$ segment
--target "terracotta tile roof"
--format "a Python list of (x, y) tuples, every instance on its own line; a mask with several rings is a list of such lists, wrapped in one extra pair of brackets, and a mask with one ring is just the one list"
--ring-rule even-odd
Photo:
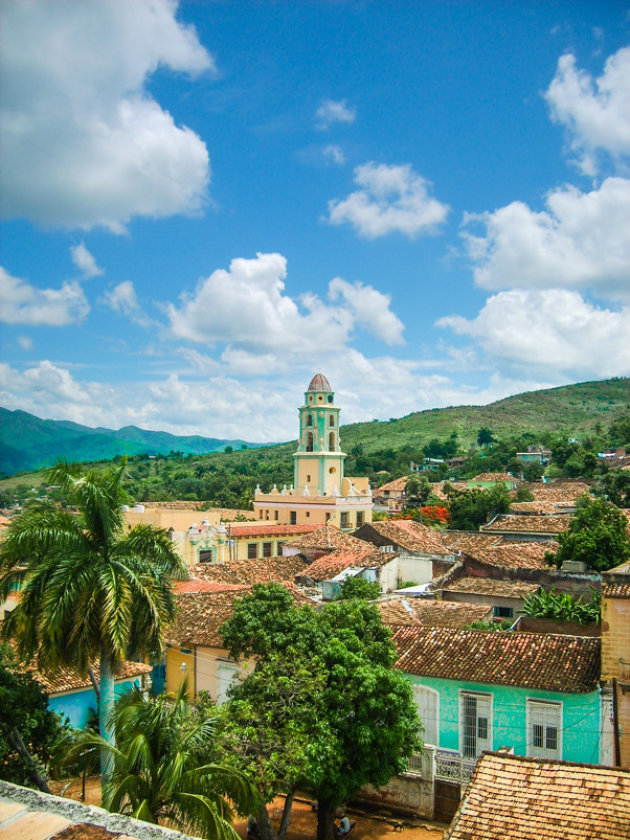
[[(27, 668), (49, 694), (54, 694), (67, 691), (89, 688), (93, 687), (89, 675), (83, 676), (71, 668), (63, 667), (53, 674), (39, 672), (35, 666)], [(115, 678), (116, 682), (135, 678), (150, 673), (153, 668), (142, 663), (129, 661), (124, 661)], [(93, 662), (92, 667), (97, 683), (100, 678), (100, 670), (98, 662)]]
[(393, 559), (394, 554), (381, 551), (370, 544), (362, 543), (362, 547), (349, 549), (342, 549), (330, 553), (319, 558), (302, 570), (300, 576), (309, 578), (315, 582), (329, 580), (350, 567), (364, 568), (379, 567)]
[(310, 533), (322, 527), (321, 526), (312, 524), (299, 524), (289, 525), (275, 524), (268, 522), (254, 524), (228, 523), (229, 535), (236, 538), (243, 537), (281, 536), (296, 535)]
[(449, 555), (453, 553), (445, 546), (436, 530), (411, 520), (397, 520), (389, 521), (372, 522), (365, 526), (366, 532), (371, 528), (381, 536), (391, 540), (392, 544), (397, 545), (408, 551), (436, 555)]
[(400, 492), (404, 491), (408, 480), (408, 476), (404, 476), (386, 483), (379, 487), (375, 488), (373, 492), (377, 495), (379, 495), (386, 491), (393, 492)]
[(479, 760), (459, 808), (444, 836), (445, 840), (580, 840), (627, 840), (630, 835), (630, 770), (492, 753), (483, 753)]
[(426, 627), (448, 627), (454, 629), (461, 629), (472, 622), (485, 620), (491, 617), (492, 607), (482, 604), (475, 604), (452, 602), (420, 598), (401, 598), (376, 603), (385, 624), (411, 624), (422, 625)]
[(470, 481), (495, 482), (512, 482), (517, 481), (514, 476), (508, 473), (482, 473), (473, 477)]
[(306, 561), (298, 556), (274, 556), (267, 558), (259, 558), (248, 560), (217, 563), (198, 564), (189, 568), (190, 575), (202, 580), (216, 583), (235, 584), (246, 584), (293, 581), (296, 575), (307, 565)]
[(520, 502), (512, 501), (510, 505), (510, 512), (514, 514), (547, 515), (561, 513), (562, 509), (565, 509), (569, 502), (535, 501), (528, 501)]
[(600, 639), (572, 636), (531, 634), (506, 631), (491, 632), (408, 626), (397, 629), (393, 637), (399, 653), (396, 667), (409, 674), (432, 677), (573, 693), (591, 692), (597, 688), (600, 672)]
[(568, 515), (550, 515), (546, 516), (526, 515), (517, 515), (503, 514), (496, 517), (492, 522), (481, 526), (480, 530), (484, 533), (521, 533), (544, 534), (555, 534), (568, 530), (572, 517)]
[(501, 535), (482, 534), (475, 532), (443, 530), (440, 535), (444, 544), (454, 552), (462, 552), (471, 554), (478, 550), (482, 550), (501, 543), (502, 539)]
[(312, 550), (330, 550), (342, 548), (350, 548), (363, 546), (365, 541), (356, 538), (331, 525), (318, 526), (308, 534), (287, 541), (286, 545), (299, 549)]
[(630, 559), (624, 563), (608, 571), (603, 573), (602, 596), (609, 598), (630, 598)]
[(234, 585), (230, 583), (213, 582), (213, 581), (198, 579), (193, 578), (185, 581), (173, 581), (173, 587), (174, 591), (179, 594), (206, 592), (234, 591)]
[(542, 484), (537, 482), (525, 485), (532, 494), (536, 501), (555, 502), (572, 502), (578, 499), (581, 495), (589, 493), (590, 489), (588, 484), (578, 481), (554, 481)]
[(546, 553), (557, 549), (557, 541), (549, 541), (541, 543), (535, 542), (505, 543), (484, 549), (473, 549), (465, 552), (478, 562), (489, 566), (503, 568), (539, 569), (547, 569), (548, 565), (544, 558)]
[[(223, 647), (223, 642), (218, 628), (233, 614), (235, 600), (251, 591), (251, 586), (239, 585), (225, 591), (182, 594), (177, 596), (178, 612), (176, 620), (164, 633), (168, 642), (181, 645), (192, 644), (214, 647)], [(297, 605), (311, 604), (313, 603), (293, 585), (285, 583), (285, 587), (291, 592)]]
[(466, 594), (485, 595), (500, 597), (523, 598), (540, 588), (540, 584), (516, 580), (503, 580), (470, 576), (465, 576), (451, 582), (444, 588), (444, 592), (449, 592)]

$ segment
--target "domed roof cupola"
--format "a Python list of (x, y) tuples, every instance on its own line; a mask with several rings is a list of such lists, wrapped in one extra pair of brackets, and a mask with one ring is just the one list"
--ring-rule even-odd
[(306, 391), (322, 391), (331, 392), (332, 390), (329, 382), (325, 376), (321, 373), (317, 373), (312, 379)]

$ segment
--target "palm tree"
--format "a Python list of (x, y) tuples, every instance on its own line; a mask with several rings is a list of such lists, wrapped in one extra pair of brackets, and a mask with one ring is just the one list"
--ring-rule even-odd
[(231, 824), (234, 803), (241, 813), (253, 812), (259, 803), (253, 786), (239, 770), (206, 761), (214, 739), (215, 720), (189, 705), (187, 698), (187, 685), (185, 680), (175, 696), (160, 695), (155, 698), (145, 698), (137, 688), (118, 699), (114, 715), (116, 746), (110, 745), (98, 736), (86, 734), (79, 745), (72, 748), (69, 757), (101, 745), (113, 758), (113, 772), (111, 782), (105, 787), (103, 803), (108, 810), (129, 815), (148, 822), (174, 824), (181, 830), (220, 840), (237, 840), (238, 836)]
[[(169, 578), (185, 576), (184, 567), (167, 533), (147, 525), (138, 526), (124, 534), (121, 502), (125, 499), (122, 484), (126, 460), (120, 465), (102, 472), (92, 471), (83, 474), (64, 463), (49, 470), (49, 482), (60, 487), (67, 501), (78, 513), (43, 503), (34, 504), (10, 522), (0, 555), (0, 595), (5, 595), (16, 572), (25, 575), (19, 603), (3, 622), (2, 636), (14, 639), (21, 657), (36, 661), (41, 671), (53, 671), (65, 664), (86, 675), (91, 661), (100, 660), (99, 724), (102, 737), (113, 744), (114, 734), (111, 718), (114, 705), (114, 676), (122, 659), (145, 654), (154, 657), (161, 656), (163, 627), (174, 618), (175, 600)], [(106, 752), (102, 752), (101, 769), (105, 783), (109, 766)]]

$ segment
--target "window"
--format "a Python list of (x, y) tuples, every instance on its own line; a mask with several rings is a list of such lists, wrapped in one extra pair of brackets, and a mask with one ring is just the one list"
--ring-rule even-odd
[(283, 551), (284, 542), (278, 541), (277, 544), (277, 554), (278, 556), (282, 556), (282, 549)]
[(272, 555), (272, 543), (270, 542), (263, 542), (263, 557), (271, 557)]
[(460, 752), (467, 757), (478, 757), (482, 751), (492, 749), (492, 695), (461, 692), (460, 697)]
[(527, 699), (527, 755), (542, 758), (561, 759), (561, 734), (562, 704), (558, 702), (551, 702)]
[(493, 616), (496, 618), (513, 618), (513, 614), (514, 612), (512, 607), (500, 606), (495, 606), (493, 609)]
[(306, 483), (310, 484), (311, 480), (311, 475), (307, 475), (306, 478)]
[(211, 563), (213, 558), (213, 553), (211, 549), (206, 550), (199, 550), (199, 558), (198, 563)]
[(279, 512), (280, 511), (276, 510), (274, 512), (274, 520), (276, 520), (276, 522), (279, 518)]
[(216, 702), (220, 705), (228, 699), (228, 689), (238, 680), (238, 665), (224, 662), (219, 662), (217, 668), (217, 693)]
[(333, 402), (333, 396), (331, 395), (329, 395), (327, 399), (328, 399), (328, 403), (332, 404)]
[(310, 518), (310, 511), (306, 511), (306, 518)]
[(340, 527), (343, 528), (348, 528), (349, 526), (349, 514), (346, 512), (342, 512), (340, 515)]
[(312, 432), (308, 432), (306, 438), (306, 451), (308, 452), (312, 452), (314, 447), (314, 441), (313, 434)]
[(334, 427), (335, 425), (335, 420), (334, 415), (330, 415), (329, 421), (329, 425), (330, 427)]
[(290, 511), (290, 524), (295, 525), (297, 522), (297, 515), (295, 511)]
[(329, 438), (329, 451), (334, 451), (335, 447), (335, 435), (334, 433), (330, 433)]
[(247, 555), (248, 559), (257, 559), (257, 547), (258, 549), (257, 543), (248, 543), (247, 548)]
[(313, 425), (313, 418), (311, 414), (307, 414), (306, 419), (306, 426), (309, 427)]
[(431, 688), (417, 684), (413, 686), (414, 700), (416, 704), (418, 713), (423, 725), (424, 729), (423, 739), (425, 743), (435, 746), (439, 746), (439, 693)]
[(329, 512), (327, 512), (326, 515), (326, 522), (328, 522), (329, 521), (331, 517), (331, 513)]
[(358, 511), (356, 515), (356, 523), (357, 527), (359, 527), (363, 525), (364, 521), (364, 513), (360, 511)]

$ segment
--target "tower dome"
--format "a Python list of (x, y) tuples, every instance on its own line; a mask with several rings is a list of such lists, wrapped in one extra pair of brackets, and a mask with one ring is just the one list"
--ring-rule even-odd
[(321, 373), (317, 373), (312, 379), (306, 391), (332, 391), (330, 384), (325, 376)]

